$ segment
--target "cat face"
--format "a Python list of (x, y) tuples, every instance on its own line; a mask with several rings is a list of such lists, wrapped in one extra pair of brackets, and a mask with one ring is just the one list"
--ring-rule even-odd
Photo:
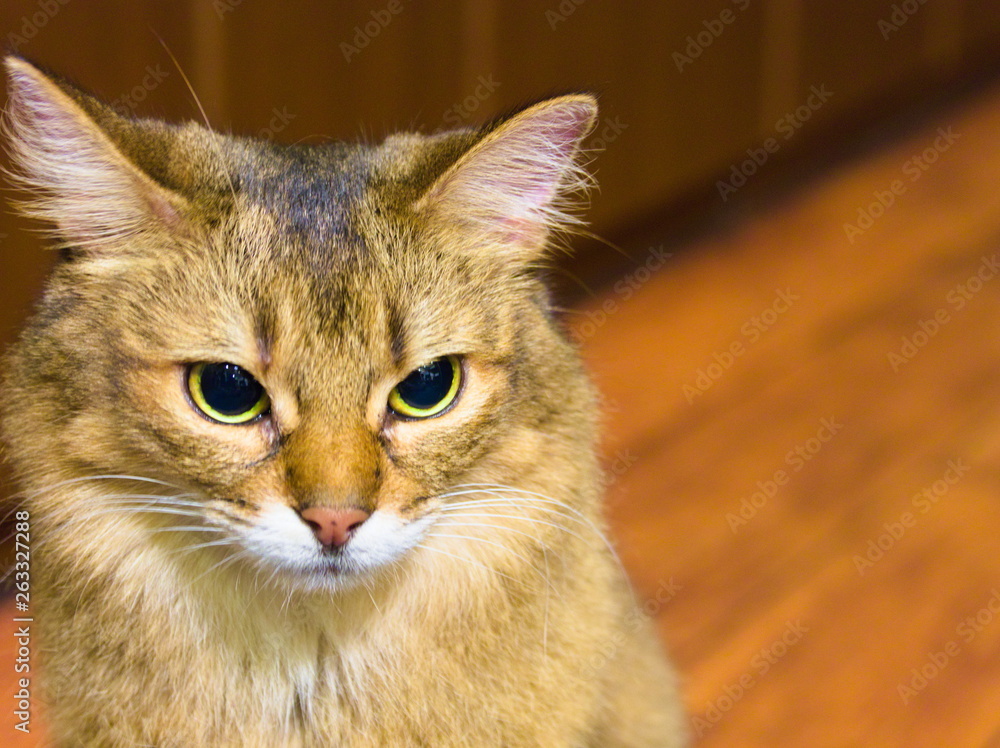
[[(528, 286), (514, 293), (515, 281), (500, 269), (439, 260), (414, 248), (432, 240), (418, 231), (393, 231), (394, 242), (375, 251), (346, 251), (344, 261), (316, 277), (303, 247), (296, 247), (276, 228), (263, 234), (256, 218), (251, 229), (242, 216), (220, 231), (208, 250), (101, 281), (111, 289), (99, 317), (115, 327), (107, 342), (112, 353), (87, 376), (107, 383), (95, 405), (115, 408), (114, 427), (101, 438), (139, 474), (185, 484), (200, 495), (210, 521), (230, 530), (259, 559), (310, 578), (333, 579), (393, 562), (421, 539), (448, 488), (459, 483), (507, 480), (498, 459), (530, 438), (529, 424), (544, 416), (547, 405), (533, 398), (527, 384), (536, 372), (529, 354), (560, 346)], [(356, 514), (309, 518), (318, 507)], [(95, 470), (113, 472), (121, 469), (95, 456)], [(107, 376), (116, 359), (130, 362), (117, 377)], [(378, 240), (358, 237), (358, 247)]]
[[(550, 317), (544, 290), (534, 271), (550, 232), (568, 219), (559, 203), (579, 184), (574, 159), (595, 114), (590, 97), (565, 97), (531, 107), (484, 132), (396, 136), (377, 147), (345, 146), (286, 147), (216, 135), (200, 127), (124, 120), (93, 99), (11, 58), (13, 156), (35, 197), (26, 211), (52, 223), (64, 252), (35, 318), (11, 357), (5, 432), (14, 452), (27, 462), (27, 438), (9, 424), (18, 421), (59, 477), (128, 476), (147, 484), (143, 508), (115, 518), (113, 500), (95, 514), (93, 494), (86, 505), (52, 507), (39, 485), (38, 510), (133, 523), (138, 542), (172, 542), (186, 526), (216, 552), (229, 553), (307, 587), (350, 585), (432, 543), (433, 531), (454, 500), (486, 486), (546, 487), (545, 473), (561, 460), (588, 462), (590, 393), (572, 350)], [(579, 467), (562, 470), (568, 485)]]

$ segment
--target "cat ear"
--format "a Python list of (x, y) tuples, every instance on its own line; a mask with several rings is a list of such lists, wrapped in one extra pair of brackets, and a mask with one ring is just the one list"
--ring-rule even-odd
[[(570, 228), (582, 222), (571, 213), (573, 195), (586, 190), (590, 178), (578, 163), (580, 143), (593, 127), (597, 111), (596, 99), (588, 95), (572, 95), (549, 100), (528, 108), (499, 124), (465, 153), (439, 177), (417, 202), (416, 208), (449, 226), (459, 225), (472, 233), (472, 241), (493, 251), (509, 252), (521, 260), (535, 260), (544, 249), (547, 236), (553, 230)], [(469, 234), (463, 234), (462, 241), (467, 243)]]
[[(57, 82), (23, 59), (10, 56), (4, 59), (9, 78), (9, 100), (5, 125), (11, 159), (15, 168), (12, 179), (31, 194), (19, 207), (26, 214), (54, 224), (56, 237), (62, 245), (88, 249), (115, 246), (142, 233), (183, 230), (188, 207), (185, 199), (156, 182), (123, 154), (102, 126), (117, 116), (93, 99), (62, 82)], [(96, 122), (93, 113), (100, 112), (103, 123)]]

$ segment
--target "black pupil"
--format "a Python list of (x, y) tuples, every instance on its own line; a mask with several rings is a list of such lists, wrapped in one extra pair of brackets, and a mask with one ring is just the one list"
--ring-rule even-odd
[(415, 409), (425, 410), (433, 407), (439, 403), (446, 397), (452, 386), (455, 373), (451, 362), (448, 358), (444, 357), (413, 371), (401, 382), (397, 386), (397, 391), (402, 400)]
[(200, 380), (201, 391), (206, 403), (219, 413), (228, 416), (238, 416), (252, 410), (264, 394), (263, 387), (244, 369), (232, 363), (206, 364), (202, 370)]

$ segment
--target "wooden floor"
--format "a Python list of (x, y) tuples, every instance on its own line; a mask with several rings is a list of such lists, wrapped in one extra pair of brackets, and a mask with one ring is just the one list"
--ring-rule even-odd
[[(611, 512), (625, 562), (645, 599), (672, 582), (676, 595), (663, 607), (650, 603), (684, 678), (687, 705), (701, 746), (832, 746), (968, 747), (1000, 744), (1000, 89), (941, 116), (919, 132), (821, 178), (770, 210), (676, 255), (629, 300), (630, 280), (574, 318), (608, 407), (607, 451), (622, 473), (612, 489)], [(905, 188), (863, 234), (847, 236), (849, 224), (897, 179)], [(596, 309), (614, 310), (602, 326)]]
[[(607, 402), (607, 455), (614, 475), (609, 507), (623, 558), (681, 670), (694, 733), (702, 746), (869, 746), (932, 747), (1000, 746), (1000, 272), (1000, 89), (940, 116), (926, 128), (802, 187), (794, 197), (670, 257), (651, 279), (639, 266), (648, 258), (638, 247), (636, 270), (571, 320)], [(0, 618), (4, 746), (36, 746), (39, 734), (16, 743), (12, 725), (13, 640), (10, 608)], [(885, 203), (898, 179), (894, 201), (858, 236), (844, 228), (881, 195)]]

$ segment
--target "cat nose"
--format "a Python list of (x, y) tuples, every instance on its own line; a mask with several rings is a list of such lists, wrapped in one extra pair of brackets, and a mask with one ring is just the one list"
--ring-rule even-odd
[(303, 509), (300, 514), (303, 520), (310, 528), (319, 542), (326, 548), (340, 548), (346, 544), (355, 530), (370, 517), (370, 513), (360, 508), (337, 509), (318, 506)]

